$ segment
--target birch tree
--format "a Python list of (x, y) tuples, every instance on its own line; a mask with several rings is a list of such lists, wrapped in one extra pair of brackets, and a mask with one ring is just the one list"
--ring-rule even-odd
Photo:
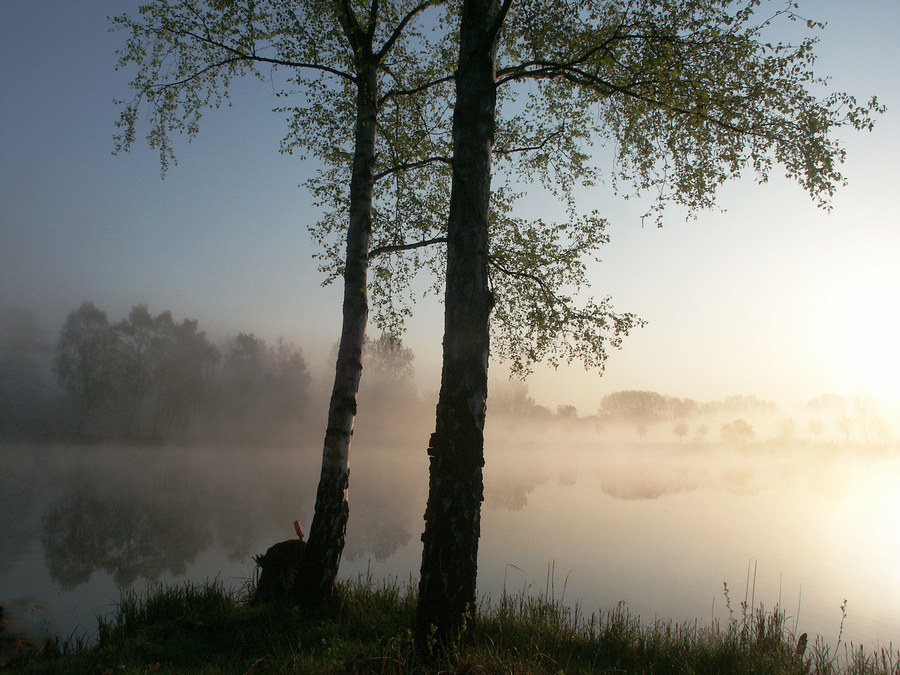
[(483, 499), (483, 437), (489, 353), (489, 319), (494, 300), (488, 285), (489, 250), (488, 245), (491, 163), (496, 111), (496, 85), (495, 66), (497, 39), (510, 0), (464, 0), (461, 13), (458, 67), (456, 73), (456, 102), (453, 119), (453, 168), (448, 228), (443, 361), (435, 431), (429, 442), (429, 485), (417, 614), (417, 636), (420, 642), (427, 639), (433, 626), (439, 639), (458, 625), (466, 611), (474, 606), (481, 503)]
[[(344, 280), (342, 327), (324, 444), (321, 474), (298, 595), (316, 604), (330, 594), (343, 550), (348, 514), (349, 453), (360, 377), (368, 311), (368, 274), (373, 226), (373, 190), (376, 179), (388, 177), (401, 169), (378, 164), (378, 124), (388, 127), (399, 101), (428, 110), (424, 96), (440, 97), (442, 78), (433, 76), (443, 55), (416, 21), (436, 0), (373, 2), (361, 11), (349, 0), (292, 2), (288, 0), (158, 0), (141, 6), (138, 18), (119, 16), (112, 23), (130, 34), (119, 60), (120, 67), (138, 67), (131, 85), (135, 96), (123, 101), (116, 150), (126, 150), (134, 143), (142, 117), (148, 122), (147, 142), (159, 152), (163, 172), (174, 159), (173, 134), (197, 135), (202, 114), (228, 102), (232, 80), (249, 75), (264, 79), (266, 72), (288, 71), (281, 95), (303, 99), (301, 104), (280, 109), (289, 116), (290, 130), (283, 149), (311, 154), (325, 166), (310, 185), (320, 197), (340, 192), (339, 207), (311, 229), (321, 238), (340, 229), (345, 252), (337, 272)], [(403, 132), (410, 138), (419, 133), (421, 139), (403, 149), (413, 157), (393, 152), (387, 156), (402, 166), (427, 166), (427, 129), (417, 125)], [(339, 226), (332, 217), (337, 211), (344, 216)]]
[[(756, 0), (494, 0), (463, 0), (453, 126), (453, 177), (449, 217), (445, 305), (444, 361), (435, 430), (429, 443), (430, 475), (417, 618), (418, 639), (443, 639), (463, 625), (466, 611), (474, 606), (483, 481), (483, 441), (492, 296), (489, 291), (491, 158), (510, 136), (536, 160), (520, 164), (520, 176), (540, 180), (553, 190), (561, 179), (563, 197), (572, 180), (594, 181), (603, 167), (591, 164), (587, 153), (594, 142), (613, 146), (613, 164), (606, 169), (617, 192), (651, 197), (647, 215), (660, 224), (666, 205), (677, 204), (694, 214), (715, 204), (717, 187), (749, 170), (763, 183), (778, 165), (823, 207), (844, 179), (839, 169), (845, 154), (836, 137), (840, 129), (871, 129), (874, 115), (882, 110), (874, 98), (861, 105), (848, 93), (828, 93), (828, 81), (814, 74), (814, 37), (806, 33), (796, 44), (770, 40), (774, 25), (817, 30), (823, 25), (798, 17), (796, 3), (771, 4)], [(502, 117), (503, 91), (518, 84), (527, 86), (520, 95), (505, 94), (518, 105), (510, 117)]]

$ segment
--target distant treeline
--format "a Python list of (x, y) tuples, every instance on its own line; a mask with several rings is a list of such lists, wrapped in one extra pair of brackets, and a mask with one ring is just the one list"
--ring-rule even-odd
[[(596, 414), (589, 417), (602, 422), (618, 422), (653, 423), (702, 416), (753, 415), (774, 414), (778, 411), (775, 403), (763, 400), (751, 395), (734, 395), (718, 401), (700, 402), (692, 399), (667, 396), (653, 391), (633, 390), (621, 390), (603, 396)], [(522, 382), (511, 382), (492, 389), (491, 395), (491, 412), (540, 419), (558, 418), (569, 419), (578, 417), (575, 406), (563, 404), (557, 406), (555, 412), (545, 406), (538, 405), (530, 395), (527, 385)]]
[[(168, 310), (153, 316), (145, 304), (134, 306), (126, 318), (115, 322), (89, 301), (68, 314), (54, 344), (47, 343), (31, 312), (13, 310), (0, 313), (0, 440), (57, 441), (80, 440), (146, 443), (187, 442), (238, 445), (317, 443), (324, 432), (331, 381), (314, 382), (300, 347), (281, 338), (270, 344), (247, 331), (213, 345), (194, 319), (176, 320)], [(524, 381), (493, 381), (488, 402), (489, 419), (505, 419), (514, 428), (524, 422), (556, 422), (568, 429), (580, 428), (594, 432), (624, 428), (655, 440), (689, 438), (740, 443), (773, 439), (783, 443), (805, 437), (813, 442), (886, 443), (895, 438), (888, 419), (874, 400), (861, 394), (848, 398), (827, 394), (811, 400), (795, 412), (799, 419), (782, 413), (773, 402), (742, 394), (707, 402), (638, 390), (616, 391), (603, 396), (595, 413), (581, 416), (573, 405), (560, 404), (554, 410), (536, 403)], [(413, 352), (391, 335), (367, 340), (357, 428), (377, 437), (397, 439), (417, 434), (426, 439), (434, 414), (434, 402), (420, 399), (413, 382)], [(328, 358), (331, 367), (336, 357), (336, 347)]]
[[(90, 301), (69, 313), (53, 346), (47, 345), (31, 313), (23, 311), (0, 312), (0, 438), (23, 440), (113, 440), (145, 443), (203, 441), (233, 444), (272, 442), (295, 442), (304, 437), (310, 426), (310, 405), (317, 393), (300, 347), (281, 338), (271, 345), (251, 333), (240, 333), (218, 345), (211, 343), (194, 318), (177, 321), (168, 310), (153, 316), (143, 303), (132, 308), (127, 317), (114, 323)], [(385, 402), (385, 396), (416, 396), (411, 383), (413, 354), (395, 339), (385, 336), (369, 342), (369, 385), (363, 393), (379, 393), (371, 399)]]
[(751, 441), (789, 443), (805, 439), (817, 444), (822, 441), (847, 445), (860, 442), (866, 445), (890, 443), (895, 438), (889, 417), (874, 398), (859, 393), (849, 398), (828, 394), (811, 399), (794, 411), (798, 418), (779, 410), (776, 404), (751, 395), (734, 395), (718, 400), (704, 402), (642, 390), (615, 391), (602, 397), (596, 413), (579, 416), (576, 407), (567, 404), (557, 405), (555, 411), (536, 403), (526, 384), (520, 381), (493, 384), (488, 404), (490, 415), (498, 414), (509, 420), (544, 422), (556, 421), (565, 425), (598, 432), (626, 428), (643, 437), (653, 430), (653, 440), (693, 437), (696, 441), (719, 440), (732, 444), (745, 444)]

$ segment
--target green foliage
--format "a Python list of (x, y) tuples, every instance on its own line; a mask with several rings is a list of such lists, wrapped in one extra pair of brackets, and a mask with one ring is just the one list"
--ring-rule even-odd
[[(354, 153), (353, 120), (359, 112), (356, 96), (358, 63), (334, 10), (343, 4), (270, 2), (180, 3), (161, 0), (141, 7), (141, 18), (117, 17), (112, 24), (130, 34), (118, 65), (139, 68), (131, 83), (135, 97), (123, 102), (116, 150), (126, 150), (134, 143), (142, 113), (149, 123), (148, 143), (160, 151), (163, 171), (174, 157), (172, 134), (196, 135), (202, 113), (227, 101), (234, 78), (268, 68), (281, 87), (277, 95), (289, 103), (276, 109), (289, 120), (282, 151), (316, 158), (322, 166), (308, 185), (323, 216), (309, 228), (320, 249), (316, 255), (327, 284), (343, 275), (345, 238), (351, 198), (347, 191)], [(455, 31), (452, 7), (433, 9), (425, 22), (417, 18), (437, 2), (397, 2), (355, 9), (368, 22), (375, 37), (379, 94), (376, 110), (379, 132), (376, 138), (369, 284), (375, 324), (384, 332), (399, 335), (417, 297), (412, 281), (422, 270), (431, 274), (430, 292), (439, 293), (443, 285), (451, 149), (450, 128)], [(622, 335), (639, 322), (632, 316), (612, 314), (608, 299), (576, 306), (573, 294), (563, 288), (585, 285), (583, 257), (605, 242), (597, 216), (574, 220), (570, 228), (509, 218), (513, 194), (495, 198), (494, 290), (499, 310), (494, 326), (495, 353), (523, 374), (545, 356), (553, 363), (577, 358), (602, 369), (606, 338), (617, 347)], [(556, 143), (543, 141), (544, 124), (514, 122), (501, 134), (506, 144), (497, 155), (515, 159), (533, 173), (550, 162), (568, 167), (563, 187), (568, 195), (587, 156), (575, 150), (575, 138), (556, 129)], [(523, 149), (534, 143), (546, 144), (546, 151), (528, 153)]]
[[(666, 203), (682, 204), (692, 212), (714, 206), (717, 186), (749, 169), (763, 182), (768, 179), (777, 163), (823, 207), (844, 179), (838, 169), (845, 155), (834, 133), (841, 128), (872, 129), (873, 115), (883, 111), (874, 97), (862, 106), (846, 92), (827, 93), (828, 81), (814, 72), (816, 32), (825, 26), (799, 18), (794, 3), (772, 3), (759, 0), (651, 0), (578, 3), (567, 0), (524, 0), (515, 3), (508, 19), (504, 49), (498, 73), (500, 82), (535, 80), (538, 89), (530, 91), (527, 104), (540, 119), (552, 116), (559, 103), (577, 106), (561, 140), (572, 136), (614, 146), (613, 184), (628, 194), (648, 194), (655, 199), (650, 211), (658, 220)], [(801, 33), (798, 42), (782, 41), (777, 36)]]
[[(495, 301), (491, 351), (523, 376), (540, 360), (554, 365), (575, 360), (602, 371), (608, 350), (643, 321), (631, 314), (614, 312), (609, 298), (586, 298), (586, 264), (607, 241), (603, 216), (576, 203), (576, 191), (608, 177), (618, 194), (650, 198), (647, 215), (660, 224), (667, 204), (681, 205), (692, 215), (714, 206), (718, 186), (749, 171), (764, 182), (780, 167), (823, 207), (844, 179), (839, 169), (845, 155), (836, 135), (843, 129), (870, 130), (881, 108), (874, 97), (863, 105), (844, 92), (829, 92), (827, 79), (815, 73), (815, 34), (824, 26), (798, 17), (795, 5), (746, 0), (617, 0), (585, 3), (572, 0), (515, 0), (502, 30), (497, 72), (499, 109), (493, 149), (497, 164), (491, 216), (491, 280)], [(307, 183), (323, 215), (309, 229), (320, 247), (316, 255), (327, 284), (345, 273), (345, 236), (351, 200), (347, 190), (355, 151), (352, 120), (357, 119), (360, 66), (366, 58), (375, 63), (377, 87), (373, 201), (369, 283), (375, 324), (384, 332), (399, 336), (417, 298), (414, 281), (422, 271), (431, 275), (430, 292), (441, 293), (452, 146), (450, 139), (457, 5), (433, 0), (371, 3), (273, 0), (156, 0), (141, 6), (139, 18), (117, 17), (112, 24), (129, 35), (118, 65), (138, 68), (131, 83), (133, 98), (122, 103), (117, 150), (133, 145), (142, 114), (148, 121), (147, 142), (159, 151), (163, 171), (174, 157), (172, 134), (196, 135), (203, 112), (226, 103), (235, 78), (248, 75), (271, 79), (285, 103), (276, 110), (287, 117), (288, 129), (281, 150), (319, 161), (319, 173)], [(563, 218), (557, 223), (515, 216), (513, 181), (538, 184), (560, 200)], [(372, 36), (370, 55), (348, 27), (351, 18)], [(612, 149), (612, 165), (602, 166), (598, 146)]]

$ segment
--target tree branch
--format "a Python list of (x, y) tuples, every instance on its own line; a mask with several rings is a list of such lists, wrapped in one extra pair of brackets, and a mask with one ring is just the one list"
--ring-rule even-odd
[[(617, 85), (597, 75), (576, 67), (575, 62), (559, 63), (540, 61), (534, 61), (512, 69), (504, 69), (509, 74), (497, 84), (527, 79), (554, 79), (561, 78), (577, 85), (586, 87), (605, 94), (617, 93), (674, 113), (691, 116), (700, 116), (706, 121), (722, 128), (739, 134), (762, 135), (759, 130), (740, 127), (708, 114), (699, 115), (697, 111), (670, 104), (652, 96), (636, 90), (633, 85), (643, 83), (635, 82), (630, 85)], [(532, 70), (527, 70), (531, 66), (538, 66)]]
[(210, 64), (203, 68), (180, 80), (169, 82), (163, 82), (150, 88), (156, 91), (160, 91), (181, 86), (190, 82), (195, 79), (200, 77), (207, 72), (230, 64), (246, 60), (241, 57), (235, 56)]
[(413, 162), (408, 162), (397, 164), (374, 175), (375, 182), (389, 175), (403, 171), (424, 167), (434, 163), (439, 163), (452, 164), (452, 160), (446, 157), (440, 156), (436, 156)]
[(358, 20), (352, 8), (350, 0), (336, 0), (338, 19), (355, 55), (358, 55), (362, 46), (360, 40), (362, 32), (360, 28)]
[(379, 101), (379, 107), (389, 99), (401, 96), (415, 95), (432, 87), (440, 84), (453, 81), (455, 76), (452, 74), (422, 84), (418, 86), (408, 89), (391, 89), (383, 95)]
[(379, 8), (379, 0), (372, 0), (371, 3), (369, 13), (369, 22), (365, 32), (368, 42), (371, 43), (377, 28), (377, 20)]
[(374, 248), (369, 252), (368, 257), (369, 261), (380, 255), (387, 253), (399, 252), (417, 249), (436, 244), (447, 243), (447, 237), (438, 237), (409, 244), (391, 245), (387, 245)]
[(356, 82), (356, 77), (346, 72), (320, 64), (293, 61), (261, 56), (255, 53), (249, 54), (241, 50), (209, 37), (205, 37), (188, 30), (178, 30), (171, 28), (163, 27), (158, 31), (167, 31), (177, 36), (190, 38), (196, 41), (222, 50), (233, 55), (232, 59), (223, 60), (221, 63), (205, 68), (198, 73), (185, 79), (182, 83), (189, 81), (198, 75), (216, 66), (238, 61), (258, 62), (279, 66), (310, 69), (328, 73), (344, 78), (352, 82)]
[(418, 5), (412, 8), (401, 20), (395, 28), (385, 43), (376, 55), (376, 61), (380, 63), (383, 59), (390, 51), (401, 35), (407, 24), (420, 13), (431, 6), (440, 4), (445, 0), (425, 0)]
[(513, 278), (530, 280), (538, 286), (548, 303), (552, 305), (561, 304), (566, 305), (552, 290), (547, 282), (535, 274), (518, 270), (511, 270), (500, 262), (500, 258), (496, 256), (489, 256), (489, 263), (496, 268), (502, 273)]
[(524, 146), (513, 148), (506, 150), (501, 148), (499, 149), (495, 148), (493, 152), (498, 155), (508, 155), (519, 152), (528, 152), (542, 149), (547, 145), (555, 138), (561, 135), (565, 132), (565, 125), (558, 130), (550, 134), (542, 140), (539, 144), (532, 146)]

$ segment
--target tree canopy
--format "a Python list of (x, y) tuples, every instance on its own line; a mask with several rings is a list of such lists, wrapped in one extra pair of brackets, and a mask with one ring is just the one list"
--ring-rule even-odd
[[(400, 335), (421, 289), (410, 282), (423, 270), (431, 272), (430, 291), (442, 291), (451, 162), (450, 122), (456, 35), (454, 6), (440, 2), (338, 3), (234, 0), (218, 2), (160, 0), (141, 6), (139, 18), (117, 17), (112, 24), (130, 34), (119, 60), (120, 67), (138, 69), (131, 83), (133, 98), (121, 101), (117, 151), (130, 149), (144, 123), (148, 144), (159, 151), (164, 172), (175, 158), (173, 136), (198, 134), (203, 113), (229, 103), (233, 79), (245, 75), (271, 79), (288, 126), (281, 150), (315, 160), (318, 173), (306, 183), (322, 213), (319, 220), (307, 224), (320, 249), (316, 254), (326, 284), (340, 278), (346, 269), (345, 248), (353, 151), (354, 89), (359, 81), (345, 37), (334, 9), (353, 12), (359, 25), (367, 25), (379, 50), (376, 144), (373, 161), (373, 206), (369, 285), (375, 325), (389, 334)], [(574, 289), (587, 286), (586, 263), (607, 240), (597, 213), (577, 214), (572, 191), (586, 171), (587, 155), (579, 149), (580, 135), (568, 132), (573, 123), (523, 110), (498, 129), (497, 158), (521, 175), (548, 177), (546, 184), (568, 200), (568, 220), (562, 224), (533, 221), (512, 215), (519, 194), (510, 186), (495, 190), (493, 202), (492, 283), (498, 314), (492, 326), (496, 356), (509, 361), (514, 371), (527, 375), (535, 362), (580, 359), (589, 367), (603, 368), (608, 345), (619, 346), (622, 336), (641, 321), (631, 314), (614, 312), (609, 299), (580, 301)]]

